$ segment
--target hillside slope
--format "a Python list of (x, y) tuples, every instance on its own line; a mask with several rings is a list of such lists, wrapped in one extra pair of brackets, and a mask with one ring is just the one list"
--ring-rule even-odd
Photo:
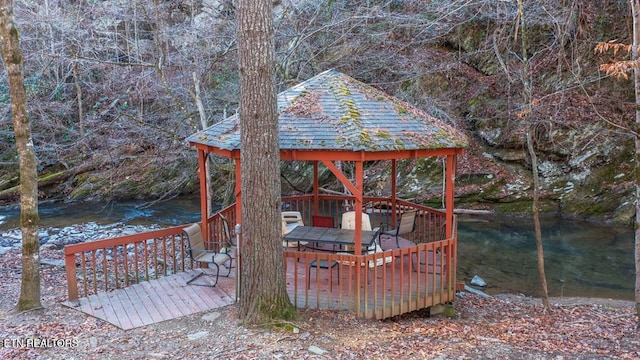
[[(631, 82), (606, 78), (598, 69), (610, 56), (594, 56), (593, 49), (597, 41), (629, 41), (629, 11), (625, 2), (602, 0), (586, 2), (577, 0), (529, 2), (525, 14), (527, 29), (520, 29), (515, 3), (506, 1), (322, 1), (275, 1), (278, 82), (280, 91), (327, 69), (334, 68), (410, 103), (466, 131), (473, 143), (458, 164), (458, 206), (520, 212), (529, 210), (531, 170), (524, 145), (523, 98), (523, 74), (528, 66), (532, 88), (532, 117), (544, 191), (544, 210), (566, 216), (626, 222), (633, 216), (632, 171), (633, 142), (626, 127), (633, 121)], [(237, 111), (238, 99), (235, 41), (235, 11), (232, 0), (174, 1), (148, 5), (115, 0), (96, 3), (60, 1), (60, 6), (16, 1), (16, 19), (20, 27), (34, 133), (42, 177), (42, 198), (68, 199), (153, 199), (197, 191), (196, 153), (183, 142), (188, 135)], [(441, 165), (437, 160), (401, 163), (401, 196), (437, 206), (441, 195)], [(17, 169), (6, 85), (0, 88), (0, 102), (5, 110), (0, 121), (0, 202), (16, 201)], [(217, 200), (224, 200), (233, 171), (230, 164), (215, 159), (213, 169)], [(283, 190), (305, 190), (306, 169), (283, 163)], [(367, 186), (372, 193), (389, 185), (384, 165), (371, 164)], [(523, 61), (522, 34), (527, 36), (528, 62)]]

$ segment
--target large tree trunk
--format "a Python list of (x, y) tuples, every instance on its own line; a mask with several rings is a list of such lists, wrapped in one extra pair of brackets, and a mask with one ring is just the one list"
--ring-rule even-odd
[(26, 94), (22, 70), (23, 55), (20, 48), (18, 32), (13, 21), (13, 0), (0, 0), (0, 38), (2, 42), (2, 54), (9, 80), (9, 89), (11, 97), (11, 108), (18, 155), (19, 159), (20, 179), (22, 247), (22, 276), (20, 297), (17, 304), (17, 309), (22, 311), (41, 307), (40, 297), (39, 252), (38, 227), (39, 223), (37, 195), (38, 191), (37, 180), (37, 163), (31, 135), (31, 130), (26, 105)]
[(242, 178), (241, 182), (242, 204), (242, 255), (239, 316), (249, 324), (263, 324), (276, 319), (288, 319), (296, 314), (287, 294), (281, 243), (280, 212), (281, 195), (280, 190), (277, 103), (275, 84), (273, 17), (272, 0), (238, 0), (238, 41), (240, 84), (240, 113)]
[[(640, 330), (640, 137), (638, 132), (640, 131), (640, 71), (638, 67), (634, 67), (634, 80), (636, 109), (635, 114), (635, 164), (634, 168), (635, 172), (635, 212), (636, 216), (635, 221), (635, 245), (634, 249), (635, 257), (635, 296), (637, 321), (637, 329)], [(632, 56), (632, 61), (639, 62), (639, 52), (638, 48), (640, 39), (640, 0), (630, 0), (633, 20), (633, 33)]]

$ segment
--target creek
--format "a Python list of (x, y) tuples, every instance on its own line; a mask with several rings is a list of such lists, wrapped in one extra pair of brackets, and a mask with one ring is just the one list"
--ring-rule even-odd
[[(611, 226), (581, 221), (544, 217), (542, 221), (543, 241), (545, 256), (545, 267), (550, 297), (591, 297), (634, 300), (634, 241), (632, 227)], [(480, 276), (489, 285), (483, 290), (489, 294), (509, 292), (536, 296), (540, 294), (535, 240), (532, 220), (528, 217), (519, 217), (464, 215), (459, 217), (458, 230), (459, 247), (457, 279), (468, 284), (474, 275)], [(62, 227), (92, 222), (102, 225), (121, 223), (136, 225), (147, 225), (174, 226), (200, 220), (199, 197), (182, 197), (145, 206), (138, 202), (102, 203), (81, 202), (75, 203), (52, 202), (40, 204), (41, 227)], [(15, 206), (0, 207), (0, 233), (19, 227), (19, 208)]]

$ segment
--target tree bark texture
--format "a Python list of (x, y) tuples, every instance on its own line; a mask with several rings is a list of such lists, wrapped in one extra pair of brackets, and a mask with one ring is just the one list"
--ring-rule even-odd
[(41, 307), (40, 297), (39, 254), (38, 225), (39, 225), (38, 206), (37, 164), (31, 134), (31, 129), (26, 106), (26, 94), (22, 69), (23, 56), (20, 47), (18, 31), (14, 24), (13, 17), (13, 0), (0, 0), (0, 35), (2, 50), (2, 54), (8, 77), (11, 100), (11, 108), (14, 130), (19, 161), (20, 183), (21, 226), (22, 234), (22, 273), (20, 297), (17, 304), (18, 310), (22, 311)]
[[(637, 329), (640, 330), (640, 137), (637, 131), (640, 129), (640, 72), (637, 67), (634, 67), (634, 79), (635, 101), (636, 105), (635, 116), (636, 129), (635, 138), (635, 164), (634, 168), (635, 172), (635, 226), (634, 237), (635, 243), (634, 248), (635, 258), (635, 303), (636, 313), (638, 320)], [(640, 61), (638, 48), (640, 39), (640, 0), (630, 0), (633, 20), (633, 33), (632, 56), (632, 60), (636, 62)]]
[(281, 242), (280, 211), (281, 198), (276, 89), (275, 85), (273, 12), (271, 0), (238, 0), (238, 42), (240, 85), (240, 113), (242, 178), (241, 182), (242, 204), (242, 262), (239, 306), (239, 315), (247, 324), (264, 324), (274, 320), (291, 318), (295, 313), (287, 294)]

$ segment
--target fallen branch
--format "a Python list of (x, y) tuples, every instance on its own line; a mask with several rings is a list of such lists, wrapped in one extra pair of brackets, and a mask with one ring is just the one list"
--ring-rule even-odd
[[(94, 169), (98, 168), (98, 164), (93, 164), (93, 163), (51, 174), (48, 174), (38, 178), (38, 188), (43, 187), (64, 181), (70, 178), (79, 174), (94, 170)], [(0, 200), (8, 200), (15, 197), (19, 196), (20, 190), (20, 184), (0, 191)]]

